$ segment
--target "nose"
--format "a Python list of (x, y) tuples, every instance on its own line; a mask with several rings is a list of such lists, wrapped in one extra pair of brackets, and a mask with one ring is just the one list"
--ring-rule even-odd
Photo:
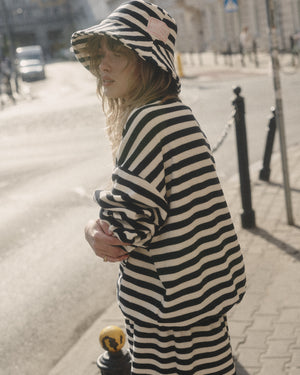
[(110, 70), (110, 64), (109, 60), (107, 56), (102, 56), (101, 59), (101, 61), (99, 65), (100, 72), (106, 72)]

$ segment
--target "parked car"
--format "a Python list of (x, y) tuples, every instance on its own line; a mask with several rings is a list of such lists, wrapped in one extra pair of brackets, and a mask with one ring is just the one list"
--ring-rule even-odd
[(18, 73), (24, 81), (28, 81), (41, 79), (45, 79), (46, 75), (45, 74), (45, 62), (43, 52), (41, 47), (37, 45), (20, 47), (16, 48), (16, 53), (17, 67)]

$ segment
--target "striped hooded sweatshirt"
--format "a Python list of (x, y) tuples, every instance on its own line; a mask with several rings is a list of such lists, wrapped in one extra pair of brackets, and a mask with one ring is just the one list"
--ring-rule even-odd
[(129, 244), (126, 249), (130, 254), (128, 259), (120, 263), (120, 271), (118, 283), (118, 296), (120, 308), (125, 316), (138, 324), (146, 326), (182, 327), (198, 324), (226, 313), (232, 306), (241, 300), (245, 292), (245, 273), (243, 259), (230, 214), (216, 173), (215, 164), (206, 138), (190, 109), (178, 100), (171, 100), (165, 103), (155, 102), (134, 110), (129, 117), (123, 132), (123, 138), (118, 152), (116, 166), (112, 174), (113, 186), (111, 191), (95, 191), (95, 198), (101, 207), (99, 217), (110, 225), (110, 229), (116, 237)]

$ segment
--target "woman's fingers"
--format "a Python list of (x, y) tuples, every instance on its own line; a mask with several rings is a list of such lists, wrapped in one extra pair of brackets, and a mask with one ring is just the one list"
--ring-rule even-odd
[(85, 228), (85, 235), (86, 239), (94, 251), (97, 256), (101, 257), (104, 261), (113, 262), (119, 262), (123, 260), (128, 258), (128, 253), (121, 247), (127, 245), (121, 241), (117, 238), (113, 236), (111, 232), (109, 231), (109, 227), (107, 223), (103, 222), (99, 220), (94, 221), (92, 220), (88, 222)]

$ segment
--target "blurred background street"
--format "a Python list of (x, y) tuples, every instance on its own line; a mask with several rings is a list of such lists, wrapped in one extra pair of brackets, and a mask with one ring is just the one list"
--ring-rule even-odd
[[(47, 65), (47, 80), (23, 84), (23, 88), (30, 96), (19, 97), (16, 105), (8, 103), (0, 113), (0, 173), (1, 177), (0, 194), (1, 215), (0, 220), (0, 298), (1, 302), (0, 323), (0, 373), (4, 375), (21, 373), (35, 375), (45, 374), (74, 343), (93, 322), (115, 299), (115, 285), (117, 266), (112, 264), (108, 266), (95, 257), (84, 240), (83, 229), (87, 220), (97, 216), (98, 209), (91, 199), (93, 190), (107, 185), (112, 165), (109, 148), (104, 129), (104, 118), (95, 92), (94, 79), (75, 62), (62, 62)], [(185, 70), (194, 76), (183, 78), (182, 99), (191, 106), (212, 145), (216, 144), (222, 133), (232, 111), (233, 86), (240, 85), (245, 99), (250, 163), (261, 167), (270, 108), (274, 101), (270, 74), (263, 72), (233, 71), (229, 69), (213, 70), (212, 65), (202, 66), (184, 64)], [(300, 130), (297, 120), (300, 116), (300, 109), (296, 92), (300, 92), (300, 75), (298, 71), (291, 74), (282, 74), (284, 103), (287, 125), (288, 146), (299, 144)], [(235, 146), (235, 132), (232, 128), (224, 143), (215, 153), (219, 175), (224, 182), (237, 173), (237, 158)], [(274, 153), (279, 151), (278, 136), (274, 146)]]
[[(115, 300), (115, 286), (118, 264), (104, 264), (92, 253), (84, 239), (84, 226), (88, 219), (98, 216), (98, 208), (92, 200), (93, 191), (97, 188), (105, 188), (109, 182), (112, 165), (109, 145), (105, 133), (105, 122), (100, 103), (96, 96), (95, 82), (92, 76), (74, 61), (68, 42), (72, 31), (104, 17), (109, 10), (116, 7), (121, 1), (47, 1), (0, 1), (0, 56), (2, 63), (0, 73), (0, 291), (0, 375), (46, 375)], [(221, 1), (156, 1), (175, 13), (182, 28), (178, 51), (182, 69), (182, 100), (190, 106), (213, 147), (224, 140), (214, 153), (221, 182), (226, 185), (238, 172), (235, 129), (226, 125), (232, 118), (233, 87), (240, 86), (245, 99), (249, 160), (252, 172), (258, 174), (262, 164), (269, 120), (275, 99), (266, 25), (266, 14), (261, 1), (240, 1), (236, 12), (223, 14), (225, 2)], [(300, 72), (299, 53), (295, 44), (291, 50), (289, 35), (298, 35), (300, 1), (291, 1), (286, 9), (279, 1), (280, 72), (287, 147), (298, 147), (300, 142), (299, 117)], [(45, 79), (28, 81), (18, 76), (18, 67), (11, 64), (10, 75), (11, 93), (8, 89), (6, 69), (8, 60), (14, 55), (14, 49), (25, 44), (41, 44), (46, 58), (40, 63), (45, 69)], [(239, 43), (239, 32), (246, 22), (258, 43), (257, 65), (253, 54), (251, 62), (246, 55), (243, 63)], [(273, 154), (280, 153), (278, 132), (276, 134)], [(195, 24), (200, 25), (195, 35), (190, 36)], [(49, 30), (55, 18), (57, 30)], [(216, 28), (213, 17), (221, 22)]]

